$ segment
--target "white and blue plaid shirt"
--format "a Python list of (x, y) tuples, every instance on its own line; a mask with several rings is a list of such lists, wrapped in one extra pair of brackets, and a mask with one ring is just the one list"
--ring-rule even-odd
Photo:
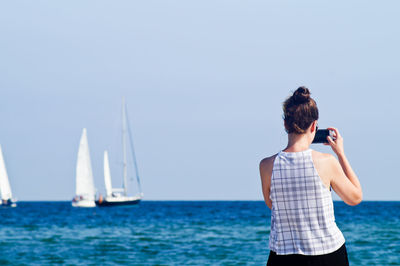
[(335, 223), (333, 203), (330, 190), (324, 185), (316, 170), (312, 160), (312, 150), (310, 149), (303, 152), (292, 152), (294, 153), (282, 152), (278, 153), (275, 159), (271, 178), (270, 197), (272, 202), (271, 219), (271, 230), (269, 242), (269, 249), (279, 254), (291, 254), (320, 255), (333, 252), (340, 248), (345, 242), (343, 235)]

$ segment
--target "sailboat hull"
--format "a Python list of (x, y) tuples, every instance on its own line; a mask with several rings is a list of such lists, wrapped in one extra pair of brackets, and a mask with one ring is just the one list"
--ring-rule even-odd
[(15, 207), (17, 206), (16, 201), (12, 199), (7, 199), (9, 200), (0, 200), (0, 206), (3, 207)]
[(92, 207), (96, 207), (96, 205), (94, 201), (92, 200), (80, 200), (78, 201), (72, 201), (72, 206), (75, 207), (84, 207), (88, 208)]
[(96, 205), (99, 207), (103, 207), (120, 206), (136, 205), (140, 203), (141, 199), (140, 197), (107, 197), (104, 199), (100, 199), (96, 201)]

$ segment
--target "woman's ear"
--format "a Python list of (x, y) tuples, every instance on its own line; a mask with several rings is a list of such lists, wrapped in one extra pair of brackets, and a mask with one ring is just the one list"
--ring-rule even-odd
[(312, 133), (317, 130), (317, 120), (315, 120), (311, 125), (311, 133)]

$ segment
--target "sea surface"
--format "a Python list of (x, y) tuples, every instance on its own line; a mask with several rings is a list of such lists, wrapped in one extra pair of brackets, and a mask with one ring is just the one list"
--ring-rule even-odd
[[(132, 207), (92, 208), (72, 208), (70, 202), (19, 202), (16, 208), (0, 208), (0, 264), (25, 265), (45, 265), (56, 264), (79, 265), (117, 265), (121, 264), (138, 265), (265, 265), (268, 258), (268, 240), (270, 228), (270, 212), (263, 202), (255, 201), (144, 201), (139, 205)], [(352, 208), (341, 202), (335, 202), (336, 221), (345, 236), (351, 265), (400, 265), (400, 202), (364, 202)]]

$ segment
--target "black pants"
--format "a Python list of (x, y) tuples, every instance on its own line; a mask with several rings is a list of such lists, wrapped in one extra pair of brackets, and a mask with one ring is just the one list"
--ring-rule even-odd
[(267, 266), (276, 266), (274, 265), (283, 266), (315, 266), (331, 266), (329, 265), (336, 266), (348, 266), (349, 264), (346, 247), (344, 243), (339, 249), (331, 253), (320, 255), (302, 255), (298, 254), (282, 255), (277, 255), (274, 251), (270, 251), (269, 257), (268, 259)]

